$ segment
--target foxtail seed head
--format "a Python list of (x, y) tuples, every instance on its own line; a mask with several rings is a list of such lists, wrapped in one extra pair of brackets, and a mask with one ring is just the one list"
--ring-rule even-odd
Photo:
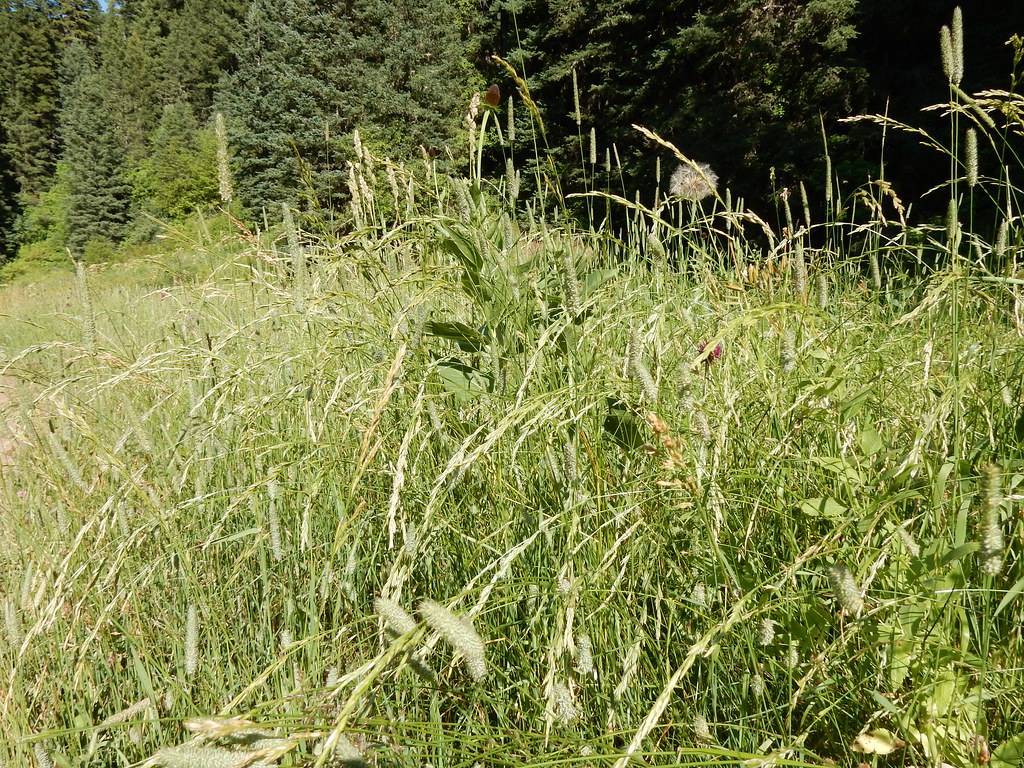
[(829, 569), (829, 576), (835, 597), (844, 611), (854, 616), (859, 615), (864, 606), (862, 595), (853, 575), (847, 566), (843, 564), (836, 564)]
[(446, 607), (432, 600), (423, 600), (418, 607), (418, 611), (430, 627), (439, 634), (451, 645), (464, 656), (467, 670), (475, 682), (482, 682), (487, 674), (484, 643), (468, 618), (457, 616)]
[(1003, 501), (1000, 469), (994, 464), (988, 464), (984, 470), (985, 493), (983, 514), (981, 524), (981, 544), (980, 553), (983, 572), (991, 576), (997, 576), (1002, 571), (1004, 542), (1000, 518), (1000, 508)]
[(386, 627), (394, 634), (400, 636), (408, 634), (415, 631), (417, 624), (414, 618), (394, 601), (383, 597), (377, 597), (374, 602), (375, 611), (384, 622)]

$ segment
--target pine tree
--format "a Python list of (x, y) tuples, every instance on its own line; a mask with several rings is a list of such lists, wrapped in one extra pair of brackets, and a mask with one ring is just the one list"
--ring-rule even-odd
[(43, 190), (53, 172), (58, 152), (57, 132), (59, 99), (57, 41), (45, 7), (37, 0), (19, 0), (1, 18), (5, 28), (3, 47), (2, 74), (6, 92), (0, 114), (6, 134), (5, 151), (20, 192), (29, 201)]
[(98, 39), (100, 30), (101, 11), (97, 0), (50, 0), (52, 15), (56, 23), (60, 39), (66, 47), (77, 42), (90, 46), (95, 45)]
[(89, 52), (82, 43), (72, 43), (65, 54), (62, 71), (62, 91), (61, 130), (64, 143), (63, 159), (67, 165), (70, 185), (66, 228), (68, 244), (76, 254), (80, 255), (85, 244), (94, 239), (119, 240), (123, 235), (128, 222), (131, 190), (123, 175), (125, 157), (108, 116), (103, 82)]
[(237, 67), (237, 52), (242, 43), (246, 11), (249, 4), (247, 0), (185, 0), (180, 8), (169, 17), (167, 35), (163, 50), (163, 68), (168, 85), (168, 92), (174, 101), (186, 101), (191, 104), (198, 118), (204, 120), (211, 115), (216, 90), (223, 79), (231, 75)]
[(596, 126), (601, 145), (616, 144), (629, 188), (653, 189), (654, 149), (630, 127), (635, 123), (650, 127), (697, 159), (708, 161), (728, 184), (738, 184), (749, 198), (768, 191), (769, 168), (776, 168), (784, 185), (798, 178), (819, 179), (821, 147), (819, 112), (833, 130), (836, 118), (854, 110), (863, 86), (863, 73), (846, 48), (857, 33), (853, 25), (858, 0), (708, 0), (672, 0), (654, 4), (640, 0), (530, 0), (519, 4), (514, 20), (503, 3), (484, 7), (489, 16), (481, 42), (482, 50), (509, 54), (526, 68), (534, 98), (542, 105), (552, 147), (561, 169), (579, 175), (580, 160), (571, 73), (577, 70), (583, 133)]
[[(339, 111), (345, 107), (336, 74), (337, 51), (331, 48), (331, 29), (314, 0), (254, 0), (248, 12), (237, 71), (222, 95), (233, 150), (239, 199), (253, 212), (278, 210), (281, 202), (295, 203), (302, 197), (315, 197), (319, 205), (328, 206), (341, 187), (341, 170), (329, 142), (339, 135)], [(312, 189), (304, 189), (304, 176), (312, 182)]]
[(132, 176), (137, 197), (145, 200), (147, 209), (158, 217), (178, 219), (208, 207), (219, 199), (215, 140), (212, 131), (199, 129), (189, 104), (179, 103), (165, 107), (159, 125), (152, 137), (150, 150)]
[(377, 136), (392, 157), (411, 156), (419, 146), (440, 148), (452, 143), (460, 128), (460, 120), (472, 91), (481, 84), (468, 57), (469, 47), (462, 33), (467, 10), (444, 0), (356, 0), (337, 6), (332, 12), (337, 36), (336, 49), (343, 52), (339, 81), (345, 90), (346, 119), (348, 131), (358, 128), (367, 136)]
[(149, 0), (120, 7), (106, 14), (98, 46), (101, 62), (100, 72), (107, 95), (108, 107), (119, 141), (131, 163), (145, 155), (147, 140), (158, 124), (166, 98), (167, 84), (162, 68), (163, 58), (165, 14), (171, 13)]
[(0, 264), (14, 254), (16, 244), (15, 227), (19, 210), (17, 195), (18, 191), (18, 186), (11, 170), (12, 163), (10, 159), (5, 153), (6, 138), (2, 122), (0, 122)]

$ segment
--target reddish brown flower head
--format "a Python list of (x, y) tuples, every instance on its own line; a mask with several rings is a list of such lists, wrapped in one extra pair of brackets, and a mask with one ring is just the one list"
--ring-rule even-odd
[[(705, 359), (705, 364), (710, 364), (712, 361), (720, 359), (723, 355), (724, 351), (724, 347), (722, 342), (718, 342)], [(703, 355), (706, 350), (708, 342), (701, 341), (698, 346), (698, 354)]]
[(496, 84), (491, 84), (483, 94), (483, 102), (492, 107), (496, 107), (499, 105), (501, 98), (500, 87)]

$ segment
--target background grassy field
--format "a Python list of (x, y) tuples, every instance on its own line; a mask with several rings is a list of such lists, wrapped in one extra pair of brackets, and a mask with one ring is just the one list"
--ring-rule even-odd
[(842, 224), (837, 200), (821, 224), (789, 211), (773, 226), (719, 196), (650, 209), (602, 194), (583, 201), (628, 213), (623, 227), (580, 229), (515, 199), (514, 183), (408, 175), (416, 194), (405, 201), (374, 182), (381, 160), (363, 156), (352, 216), (358, 228), (339, 240), (285, 226), (267, 233), (171, 233), (171, 246), (152, 260), (19, 280), (0, 289), (0, 367), (6, 436), (0, 490), (0, 581), (5, 623), (0, 694), (0, 759), (8, 766), (195, 765), (313, 764), (448, 765), (825, 765), (828, 761), (968, 765), (1017, 766), (1024, 751), (1024, 618), (1021, 522), (1024, 354), (1017, 218), (999, 238), (983, 239), (954, 210), (945, 226), (900, 227), (890, 192), (876, 184), (856, 199), (871, 215)]

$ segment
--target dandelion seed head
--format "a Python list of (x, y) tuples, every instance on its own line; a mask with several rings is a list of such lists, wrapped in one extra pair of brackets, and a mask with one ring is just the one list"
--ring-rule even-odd
[(692, 201), (699, 201), (715, 193), (718, 181), (718, 176), (707, 163), (697, 162), (692, 166), (688, 164), (680, 164), (672, 174), (669, 185), (669, 192), (673, 196)]

